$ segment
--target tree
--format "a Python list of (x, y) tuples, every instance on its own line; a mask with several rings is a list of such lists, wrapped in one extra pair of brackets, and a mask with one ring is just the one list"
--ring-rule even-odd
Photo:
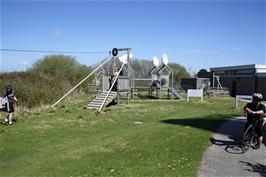
[[(151, 60), (143, 59), (135, 59), (131, 60), (131, 66), (135, 72), (135, 77), (138, 78), (148, 78), (150, 77), (149, 73), (150, 71), (154, 66), (152, 61)], [(191, 77), (187, 70), (182, 66), (178, 64), (174, 63), (168, 63), (169, 67), (173, 70), (174, 74), (174, 79), (176, 82), (180, 82), (182, 78), (186, 78)], [(116, 66), (120, 66), (121, 64), (122, 63), (117, 60), (115, 61), (112, 60), (103, 66), (103, 70), (104, 70), (106, 75), (110, 75), (112, 72), (112, 66), (114, 65), (113, 63), (114, 61)], [(98, 64), (93, 66), (91, 67), (94, 68), (100, 64)], [(100, 62), (104, 62), (104, 60)]]
[(207, 69), (202, 68), (204, 69), (200, 69), (196, 76), (200, 78), (210, 78), (210, 72), (207, 71)]
[(70, 56), (60, 55), (48, 55), (40, 59), (35, 63), (33, 64), (32, 68), (29, 68), (28, 71), (37, 74), (41, 76), (52, 77), (59, 79), (67, 80), (74, 84), (83, 78), (91, 72), (91, 70), (87, 67), (77, 62), (74, 57)]
[(151, 61), (150, 60), (142, 59), (135, 59), (131, 61), (131, 66), (135, 71), (135, 77), (140, 78), (145, 78), (149, 77), (149, 72), (153, 67), (153, 65)]
[(191, 76), (185, 68), (185, 67), (182, 66), (182, 65), (174, 63), (170, 63), (169, 66), (174, 72), (174, 79), (176, 82), (180, 82), (182, 78), (190, 78)]

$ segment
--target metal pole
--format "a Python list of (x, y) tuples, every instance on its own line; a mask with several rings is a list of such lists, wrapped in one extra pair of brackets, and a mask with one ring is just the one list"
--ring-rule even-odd
[(214, 81), (215, 83), (215, 72), (213, 72), (213, 81), (212, 85), (213, 89), (215, 86)]
[[(174, 89), (174, 74), (172, 70), (171, 74), (172, 78), (172, 93)], [(173, 98), (173, 92), (171, 95), (171, 101)]]
[(160, 77), (160, 99), (162, 99), (162, 84), (161, 83), (162, 79)]
[(238, 95), (236, 95), (235, 100), (235, 108), (238, 108)]
[(130, 60), (130, 55), (131, 51), (130, 47), (127, 51), (128, 58), (127, 56), (127, 58), (128, 64), (126, 65), (130, 66), (129, 68), (128, 66), (128, 76), (130, 77), (129, 73), (130, 73), (131, 61)]
[(111, 59), (113, 58), (111, 57), (108, 59), (99, 66), (86, 77), (75, 86), (62, 97), (55, 103), (51, 106), (54, 107), (67, 96), (73, 91), (86, 80), (100, 68)]

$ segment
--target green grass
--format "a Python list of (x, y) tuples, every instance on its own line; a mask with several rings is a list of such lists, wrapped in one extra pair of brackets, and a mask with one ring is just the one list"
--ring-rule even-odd
[[(233, 109), (234, 105), (233, 99), (209, 99), (202, 103), (196, 101), (191, 103), (172, 101), (160, 100), (150, 100), (130, 101), (130, 104), (123, 104), (106, 108), (104, 112), (97, 117), (94, 111), (82, 108), (89, 102), (83, 99), (78, 98), (60, 105), (56, 110), (50, 109), (46, 109), (33, 112), (23, 112), (17, 114), (18, 122), (13, 126), (0, 126), (0, 176), (65, 176), (89, 176), (96, 177), (119, 176), (123, 177), (152, 176), (174, 176), (191, 177), (196, 176), (196, 172), (204, 152), (210, 144), (209, 139), (217, 127), (227, 119), (241, 114), (241, 109), (237, 110)], [(134, 122), (143, 122), (141, 124)]]

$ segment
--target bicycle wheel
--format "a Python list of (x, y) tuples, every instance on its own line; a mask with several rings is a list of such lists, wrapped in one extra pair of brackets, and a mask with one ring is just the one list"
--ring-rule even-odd
[(254, 128), (251, 124), (246, 130), (243, 137), (242, 141), (242, 145), (241, 147), (243, 152), (246, 152), (249, 148), (250, 147), (252, 142), (254, 138), (255, 132)]

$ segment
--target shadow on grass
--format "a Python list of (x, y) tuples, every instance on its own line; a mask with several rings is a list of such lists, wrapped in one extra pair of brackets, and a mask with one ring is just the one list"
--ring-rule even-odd
[(135, 96), (137, 97), (135, 98), (142, 99), (146, 99), (144, 100), (149, 99), (159, 99), (157, 97), (148, 95), (143, 95), (139, 94)]
[(117, 105), (119, 104), (115, 101), (110, 102), (106, 107), (108, 107), (106, 108)]
[(163, 123), (175, 125), (188, 126), (196, 128), (213, 132), (217, 131), (216, 130), (220, 125), (230, 119), (227, 119), (234, 116), (223, 115), (217, 114), (215, 115), (210, 115), (203, 117), (198, 117), (192, 118), (194, 117), (188, 118), (177, 118), (162, 120), (161, 122)]
[(265, 165), (258, 163), (255, 164), (248, 162), (241, 161), (239, 162), (247, 166), (248, 167), (250, 168), (248, 169), (244, 169), (247, 171), (256, 172), (254, 173), (258, 173), (261, 175), (259, 176), (266, 177), (266, 165)]

